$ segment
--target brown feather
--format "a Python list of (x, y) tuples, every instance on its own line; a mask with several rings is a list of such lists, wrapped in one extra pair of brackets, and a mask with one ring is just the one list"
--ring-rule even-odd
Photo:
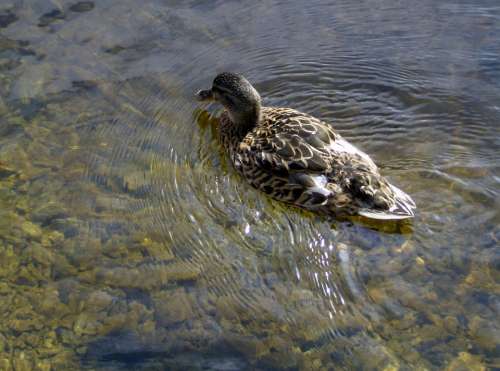
[[(279, 200), (314, 210), (318, 210), (338, 214), (356, 214), (361, 210), (376, 210), (367, 214), (377, 217), (378, 213), (386, 216), (399, 205), (397, 189), (389, 184), (380, 174), (377, 167), (368, 156), (351, 145), (331, 128), (327, 123), (304, 113), (289, 108), (261, 107), (261, 120), (249, 131), (243, 132), (231, 121), (226, 111), (220, 118), (219, 132), (221, 140), (237, 170), (248, 180), (251, 185)], [(411, 204), (407, 209), (407, 217), (412, 217)], [(412, 202), (408, 195), (403, 194)]]

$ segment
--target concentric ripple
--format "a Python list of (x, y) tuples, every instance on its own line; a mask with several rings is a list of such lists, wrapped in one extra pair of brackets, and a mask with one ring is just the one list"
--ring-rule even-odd
[[(437, 362), (424, 346), (416, 352), (411, 347), (412, 335), (405, 332), (405, 321), (419, 327), (437, 319), (425, 308), (446, 309), (451, 316), (461, 316), (461, 310), (448, 305), (456, 299), (448, 288), (468, 275), (465, 268), (477, 263), (475, 254), (491, 244), (499, 214), (489, 206), (498, 202), (498, 108), (444, 79), (436, 78), (444, 67), (432, 65), (435, 59), (442, 60), (442, 49), (435, 45), (421, 59), (418, 50), (428, 41), (436, 24), (423, 16), (418, 27), (398, 18), (404, 7), (391, 6), (360, 19), (358, 6), (341, 2), (335, 7), (319, 2), (300, 10), (294, 2), (276, 2), (271, 5), (218, 3), (208, 10), (205, 5), (180, 6), (169, 15), (171, 24), (158, 22), (167, 14), (153, 15), (160, 33), (175, 34), (180, 40), (172, 40), (173, 46), (159, 46), (156, 54), (146, 55), (118, 82), (101, 87), (99, 94), (115, 108), (115, 117), (95, 124), (86, 134), (88, 154), (86, 178), (113, 194), (113, 208), (120, 211), (135, 227), (164, 248), (166, 256), (154, 257), (102, 277), (107, 285), (132, 285), (140, 279), (151, 285), (167, 285), (174, 269), (181, 270), (187, 279), (197, 277), (194, 290), (207, 291), (226, 340), (234, 344), (248, 336), (264, 337), (266, 324), (272, 323), (273, 336), (291, 339), (302, 352), (328, 350), (333, 361), (346, 368), (360, 366), (357, 360), (377, 353), (379, 365), (427, 365)], [(196, 90), (208, 87), (216, 73), (226, 69), (243, 72), (261, 93), (265, 105), (292, 107), (324, 119), (354, 144), (371, 154), (387, 177), (415, 198), (419, 211), (411, 233), (400, 233), (350, 222), (331, 221), (272, 201), (246, 184), (224, 156), (214, 134), (221, 107), (197, 105), (192, 96)], [(414, 8), (415, 18), (434, 9), (430, 1)], [(223, 326), (237, 317), (244, 331)], [(478, 71), (489, 79), (494, 69), (483, 66)], [(195, 44), (188, 52), (181, 49), (181, 41)], [(387, 340), (392, 337), (409, 340), (403, 345)], [(448, 78), (464, 78), (459, 73)], [(458, 336), (451, 329), (447, 336)]]

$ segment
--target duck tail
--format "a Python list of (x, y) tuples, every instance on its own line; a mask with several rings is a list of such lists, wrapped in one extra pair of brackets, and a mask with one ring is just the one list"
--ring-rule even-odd
[(414, 212), (416, 205), (409, 195), (393, 185), (389, 184), (392, 191), (394, 195), (394, 203), (388, 210), (366, 209), (362, 209), (358, 211), (358, 214), (365, 217), (373, 219), (382, 220), (398, 220), (412, 218), (415, 216)]

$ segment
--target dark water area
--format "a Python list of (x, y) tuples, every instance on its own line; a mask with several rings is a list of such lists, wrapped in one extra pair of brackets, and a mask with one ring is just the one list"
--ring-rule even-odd
[[(500, 4), (496, 1), (387, 1), (158, 1), (107, 0), (97, 1), (3, 0), (0, 4), (0, 315), (0, 370), (56, 369), (291, 370), (485, 370), (499, 367), (500, 255)], [(288, 106), (324, 119), (353, 144), (370, 154), (387, 178), (410, 194), (419, 206), (413, 223), (369, 225), (355, 221), (328, 220), (281, 204), (252, 189), (230, 166), (214, 136), (220, 106), (197, 104), (192, 93), (209, 86), (215, 74), (227, 70), (243, 73), (258, 89), (266, 106)]]

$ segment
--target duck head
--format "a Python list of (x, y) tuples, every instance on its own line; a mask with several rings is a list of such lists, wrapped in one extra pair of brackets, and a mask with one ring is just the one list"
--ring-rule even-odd
[(210, 89), (206, 90), (201, 90), (196, 93), (196, 96), (199, 101), (214, 101), (219, 103), (224, 106), (234, 124), (240, 126), (254, 126), (260, 119), (261, 99), (259, 94), (246, 78), (239, 74), (225, 72), (216, 76)]

